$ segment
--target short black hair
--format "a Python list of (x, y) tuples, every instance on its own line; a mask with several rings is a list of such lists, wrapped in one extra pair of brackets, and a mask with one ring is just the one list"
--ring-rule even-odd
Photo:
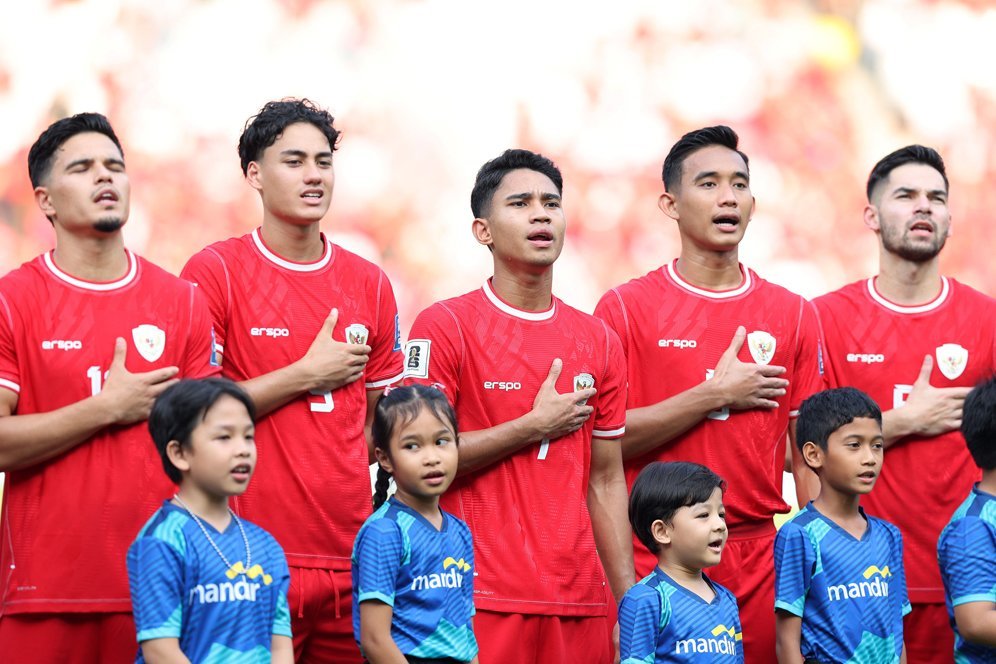
[(720, 145), (736, 152), (743, 158), (749, 176), (749, 160), (746, 154), (738, 149), (739, 139), (737, 133), (729, 127), (724, 125), (718, 125), (695, 130), (684, 134), (672, 147), (665, 159), (662, 170), (662, 180), (666, 191), (671, 192), (679, 186), (682, 173), (682, 165), (689, 155), (703, 148), (713, 145)]
[(696, 463), (686, 462), (651, 462), (640, 472), (632, 488), (629, 503), (629, 518), (633, 531), (648, 550), (655, 554), (659, 552), (660, 544), (653, 538), (651, 527), (656, 520), (670, 523), (678, 509), (707, 501), (716, 488), (725, 492), (726, 485), (723, 479), (707, 467)]
[(899, 149), (882, 158), (873, 168), (869, 176), (866, 189), (867, 197), (870, 203), (876, 188), (889, 177), (892, 171), (901, 166), (911, 163), (919, 163), (932, 167), (940, 173), (944, 181), (945, 191), (949, 189), (949, 182), (947, 177), (943, 160), (940, 154), (934, 149), (920, 145), (914, 144)]
[[(435, 387), (417, 384), (385, 389), (376, 404), (371, 430), (374, 448), (382, 450), (390, 459), (390, 441), (399, 422), (410, 422), (416, 419), (423, 410), (427, 408), (441, 421), (450, 425), (456, 435), (458, 432), (457, 419), (454, 409), (443, 392)], [(373, 501), (374, 510), (378, 509), (386, 500), (391, 475), (378, 464)]]
[(255, 406), (246, 392), (232, 381), (222, 378), (184, 379), (169, 387), (155, 399), (149, 418), (148, 427), (153, 441), (161, 458), (166, 475), (176, 484), (180, 483), (182, 475), (169, 459), (166, 451), (169, 443), (175, 439), (184, 448), (190, 449), (192, 432), (204, 418), (211, 407), (223, 396), (231, 396), (245, 406), (251, 419), (255, 422), (256, 418)]
[(508, 149), (498, 157), (484, 164), (477, 173), (470, 200), (472, 212), (475, 218), (484, 218), (489, 213), (493, 195), (500, 186), (505, 175), (513, 170), (524, 169), (536, 171), (548, 177), (556, 185), (557, 193), (562, 195), (563, 183), (562, 174), (553, 161), (540, 154), (525, 149)]
[(48, 177), (57, 151), (64, 143), (77, 134), (91, 132), (103, 134), (111, 140), (124, 157), (124, 153), (120, 142), (108, 120), (103, 114), (86, 112), (56, 121), (43, 131), (30, 149), (28, 155), (28, 171), (32, 187), (39, 187)]
[(874, 419), (881, 428), (882, 414), (880, 407), (865, 393), (853, 387), (842, 387), (819, 392), (804, 400), (800, 407), (796, 427), (796, 444), (801, 452), (806, 442), (812, 442), (823, 450), (827, 450), (829, 438), (835, 431), (859, 418)]
[(996, 376), (992, 376), (971, 390), (964, 403), (961, 431), (964, 436), (968, 449), (976, 465), (983, 470), (988, 471), (996, 469)]
[(262, 157), (263, 152), (277, 140), (288, 126), (297, 123), (310, 123), (321, 131), (329, 141), (330, 151), (335, 151), (341, 134), (333, 125), (334, 117), (326, 110), (319, 107), (308, 99), (284, 99), (266, 103), (257, 114), (247, 120), (239, 141), (238, 150), (242, 170), (245, 175), (250, 162), (257, 161)]

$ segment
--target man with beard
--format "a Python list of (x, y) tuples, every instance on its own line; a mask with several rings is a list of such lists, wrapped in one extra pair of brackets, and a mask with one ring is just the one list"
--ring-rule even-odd
[[(868, 513), (895, 523), (902, 530), (909, 595), (914, 610), (905, 621), (908, 663), (951, 661), (954, 636), (949, 626), (935, 546), (942, 529), (979, 476), (959, 431), (964, 400), (970, 388), (996, 369), (995, 307), (992, 299), (939, 273), (939, 254), (949, 233), (948, 182), (941, 157), (935, 150), (914, 144), (891, 153), (876, 164), (869, 177), (864, 221), (880, 238), (880, 267), (878, 275), (846, 286), (814, 301), (823, 324), (829, 380), (835, 386), (852, 386), (867, 392), (882, 407), (886, 452), (885, 463), (875, 491), (863, 501)], [(801, 488), (814, 481), (812, 475), (798, 469)]]
[(84, 113), (56, 122), (43, 132), (28, 153), (29, 174), (38, 206), (53, 224), (57, 246), (0, 279), (0, 470), (7, 473), (0, 526), (0, 651), (4, 662), (134, 662), (136, 647), (125, 559), (128, 546), (148, 516), (174, 490), (165, 478), (144, 422), (156, 397), (180, 376), (199, 378), (218, 372), (211, 362), (211, 329), (208, 309), (195, 288), (125, 249), (121, 229), (128, 218), (130, 186), (120, 142), (104, 115)]

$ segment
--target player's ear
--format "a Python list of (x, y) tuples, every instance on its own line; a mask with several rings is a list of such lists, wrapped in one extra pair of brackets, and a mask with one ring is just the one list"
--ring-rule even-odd
[(490, 246), (494, 243), (489, 220), (482, 218), (475, 218), (472, 223), (472, 232), (476, 241), (480, 244), (491, 247)]
[(36, 203), (41, 210), (47, 217), (51, 218), (55, 216), (55, 209), (50, 196), (48, 188), (42, 184), (34, 188), (34, 195)]
[(262, 188), (259, 165), (257, 161), (252, 161), (248, 164), (245, 178), (250, 185), (250, 186), (260, 192)]
[(880, 227), (879, 212), (875, 206), (869, 203), (864, 209), (863, 218), (865, 225), (874, 232), (880, 232)]
[(166, 447), (166, 453), (169, 460), (176, 468), (182, 472), (189, 471), (190, 465), (187, 455), (188, 451), (183, 448), (179, 441), (175, 440), (171, 440)]
[(392, 475), (394, 473), (392, 464), (389, 456), (384, 449), (378, 447), (374, 447), (374, 453), (376, 461), (384, 471)]
[(802, 453), (804, 461), (811, 469), (815, 470), (822, 467), (824, 459), (824, 452), (818, 445), (811, 441), (807, 441), (802, 448)]
[(650, 527), (650, 532), (652, 537), (658, 544), (667, 545), (671, 543), (672, 531), (671, 527), (667, 523), (660, 519), (653, 521)]
[(658, 206), (665, 215), (676, 221), (680, 220), (676, 205), (676, 200), (673, 194), (666, 191), (661, 194), (658, 200)]

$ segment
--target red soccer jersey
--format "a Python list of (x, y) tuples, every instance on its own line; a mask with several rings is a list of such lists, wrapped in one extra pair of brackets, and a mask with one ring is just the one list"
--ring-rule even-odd
[(572, 616), (604, 615), (606, 611), (605, 578), (597, 553), (586, 501), (593, 437), (615, 439), (625, 432), (625, 379), (619, 342), (605, 324), (555, 299), (547, 312), (523, 312), (500, 300), (488, 282), (482, 289), (433, 305), (417, 316), (406, 351), (406, 381), (438, 385), (455, 406), (461, 432), (487, 429), (527, 414), (555, 358), (561, 358), (564, 367), (555, 387), (561, 394), (591, 383), (599, 392), (588, 401), (596, 411), (579, 431), (547, 443), (537, 442), (477, 472), (458, 478), (440, 501), (442, 507), (465, 521), (473, 532), (477, 569), (475, 599), (476, 608), (501, 612)]
[[(950, 278), (942, 278), (942, 291), (935, 300), (920, 306), (900, 306), (885, 299), (875, 289), (873, 278), (856, 282), (814, 300), (823, 327), (829, 378), (834, 386), (852, 386), (867, 392), (885, 411), (902, 406), (917, 378), (925, 355), (933, 355), (935, 364), (929, 383), (936, 387), (973, 386), (991, 375), (996, 367), (996, 334), (992, 322), (996, 316), (996, 301)], [(886, 451), (882, 472), (872, 492), (861, 499), (865, 510), (898, 526), (904, 535), (904, 556), (910, 602), (944, 602), (943, 588), (937, 561), (936, 544), (941, 531), (980, 475), (958, 430), (932, 438), (906, 437)]]
[[(55, 612), (114, 612), (131, 610), (125, 556), (129, 545), (150, 515), (173, 490), (143, 421), (132, 426), (107, 428), (58, 457), (21, 470), (7, 472), (0, 535), (0, 614)], [(99, 393), (113, 357), (116, 336), (127, 340), (126, 368), (132, 372), (142, 372), (177, 365), (185, 377), (204, 377), (218, 372), (211, 364), (211, 327), (206, 305), (191, 286), (128, 251), (129, 272), (116, 282), (96, 283), (78, 280), (57, 269), (50, 251), (0, 279), (0, 387), (19, 394), (14, 415), (50, 412)]]
[[(743, 282), (739, 288), (720, 292), (701, 289), (686, 282), (677, 274), (676, 261), (607, 292), (594, 311), (618, 333), (626, 355), (629, 383), (628, 408), (637, 408), (657, 403), (689, 389), (709, 378), (740, 324), (746, 328), (749, 336), (738, 356), (742, 361), (784, 366), (790, 384), (787, 395), (778, 399), (780, 408), (741, 411), (719, 410), (668, 444), (626, 463), (627, 480), (630, 487), (640, 470), (651, 461), (691, 461), (705, 464), (728, 482), (724, 500), (730, 527), (766, 520), (789, 509), (781, 496), (787, 424), (805, 398), (824, 387), (819, 364), (819, 332), (813, 308), (801, 297), (760, 278), (752, 271), (742, 266)], [(634, 550), (639, 574), (652, 569), (657, 560), (635, 539)]]
[(283, 545), (290, 566), (343, 570), (349, 570), (351, 549), (357, 532), (372, 509), (368, 453), (364, 432), (367, 402), (366, 391), (380, 389), (400, 379), (402, 370), (397, 308), (391, 286), (383, 270), (321, 237), (326, 249), (318, 262), (303, 264), (282, 259), (266, 247), (258, 231), (211, 245), (191, 258), (180, 275), (197, 284), (208, 297), (225, 376), (239, 382), (280, 369), (302, 358), (333, 307), (340, 312), (332, 337), (346, 342), (346, 329), (353, 325), (365, 327), (372, 350), (363, 379), (331, 392), (301, 395), (257, 422), (258, 466), (249, 488), (236, 502), (238, 513), (265, 528)]

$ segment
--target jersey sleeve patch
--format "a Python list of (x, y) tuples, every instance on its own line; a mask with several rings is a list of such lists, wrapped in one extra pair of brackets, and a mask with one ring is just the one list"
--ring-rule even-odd
[(427, 379), (429, 375), (429, 366), (431, 341), (427, 339), (414, 339), (408, 341), (405, 347), (405, 364), (404, 377), (425, 378)]

